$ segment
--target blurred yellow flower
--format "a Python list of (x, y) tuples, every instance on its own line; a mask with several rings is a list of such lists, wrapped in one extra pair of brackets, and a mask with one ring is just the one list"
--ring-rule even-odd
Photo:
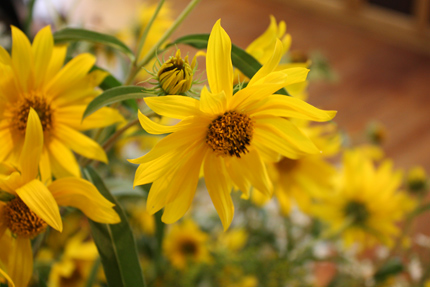
[(247, 242), (248, 238), (248, 234), (244, 228), (236, 228), (223, 233), (221, 233), (218, 237), (218, 241), (219, 245), (221, 248), (225, 248), (229, 251), (233, 251), (234, 252), (238, 251), (244, 247)]
[[(339, 151), (341, 140), (340, 134), (336, 130), (335, 125), (330, 123), (316, 126), (310, 126), (308, 122), (302, 122), (297, 125), (315, 144), (323, 153), (312, 155), (306, 155), (296, 159), (292, 159), (283, 157), (277, 162), (268, 164), (268, 169), (269, 175), (274, 185), (274, 193), (279, 203), (283, 215), (288, 215), (291, 211), (292, 205), (297, 204), (301, 210), (306, 213), (310, 213), (313, 200), (326, 194), (331, 192), (333, 187), (333, 178), (336, 173), (335, 168), (327, 161), (327, 157), (333, 156)], [(261, 205), (270, 199), (258, 192), (252, 192), (252, 199), (257, 205)]]
[(408, 189), (411, 193), (416, 194), (421, 194), (425, 192), (429, 189), (429, 180), (427, 176), (426, 172), (423, 167), (419, 166), (416, 166), (408, 171), (406, 181)]
[(113, 208), (114, 204), (105, 199), (91, 183), (85, 180), (74, 177), (61, 178), (46, 185), (38, 179), (40, 158), (43, 150), (43, 127), (35, 110), (30, 107), (26, 128), (25, 137), (22, 150), (16, 167), (6, 163), (0, 163), (0, 189), (10, 194), (12, 199), (6, 202), (0, 202), (0, 238), (10, 241), (10, 249), (0, 248), (1, 257), (7, 257), (5, 264), (9, 275), (18, 287), (26, 286), (31, 277), (33, 269), (33, 260), (32, 249), (30, 240), (45, 230), (48, 225), (61, 232), (63, 228), (62, 221), (59, 210), (59, 204), (78, 208), (91, 219), (98, 222), (111, 224), (120, 222), (120, 218)]
[(220, 24), (220, 19), (214, 26), (209, 39), (206, 60), (206, 71), (211, 92), (204, 86), (199, 100), (182, 96), (169, 96), (145, 98), (145, 102), (153, 111), (164, 116), (181, 119), (176, 126), (163, 126), (155, 123), (139, 112), (139, 117), (142, 127), (151, 134), (173, 133), (164, 138), (147, 154), (130, 162), (140, 164), (136, 172), (134, 186), (153, 182), (147, 201), (147, 210), (152, 214), (164, 207), (163, 222), (173, 223), (183, 216), (190, 206), (195, 193), (201, 169), (203, 170), (206, 186), (225, 229), (229, 227), (233, 217), (234, 209), (230, 193), (233, 186), (237, 186), (243, 193), (248, 194), (251, 185), (271, 197), (272, 187), (262, 158), (275, 159), (280, 154), (286, 157), (295, 158), (305, 154), (319, 153), (318, 147), (288, 119), (295, 118), (317, 121), (327, 121), (333, 118), (337, 112), (320, 110), (296, 98), (272, 94), (282, 87), (305, 80), (308, 70), (304, 68), (295, 68), (274, 72), (282, 55), (282, 42), (277, 42), (273, 56), (254, 76), (245, 88), (239, 91), (233, 97), (233, 69), (231, 59), (231, 40)]
[[(263, 65), (267, 63), (271, 58), (278, 39), (282, 42), (282, 57), (289, 51), (291, 44), (291, 35), (286, 33), (286, 25), (284, 21), (277, 22), (274, 16), (270, 15), (270, 24), (266, 31), (252, 42), (245, 50), (249, 54), (253, 56), (259, 63)], [(307, 80), (302, 82), (293, 84), (285, 87), (292, 96), (305, 100), (307, 96), (305, 92), (307, 85)], [(306, 68), (310, 66), (310, 61), (307, 60), (302, 62), (286, 63), (279, 63), (277, 68), (274, 70), (279, 71), (289, 68), (302, 67)], [(250, 80), (237, 69), (234, 69), (234, 83), (243, 82)]]
[(358, 149), (345, 151), (343, 158), (343, 166), (336, 184), (335, 193), (327, 196), (313, 209), (316, 215), (329, 225), (328, 234), (333, 234), (341, 233), (345, 246), (350, 246), (354, 243), (358, 243), (365, 247), (369, 247), (377, 243), (392, 247), (393, 243), (393, 237), (399, 234), (397, 223), (404, 219), (405, 214), (414, 208), (415, 203), (407, 194), (398, 190), (402, 181), (402, 172), (393, 170), (393, 163), (389, 160), (383, 160), (378, 167), (374, 166), (373, 159)]
[(93, 241), (88, 241), (84, 240), (89, 236), (84, 232), (79, 232), (68, 240), (60, 261), (55, 263), (52, 265), (48, 283), (52, 287), (81, 287), (85, 286), (90, 273), (95, 261), (99, 255), (96, 247)]
[(207, 263), (210, 261), (210, 257), (207, 245), (209, 238), (207, 234), (200, 230), (196, 223), (189, 219), (187, 219), (180, 223), (173, 226), (170, 231), (166, 236), (163, 242), (163, 249), (166, 256), (171, 261), (172, 265), (179, 269), (184, 269), (191, 263)]
[(122, 120), (122, 116), (116, 110), (105, 107), (87, 118), (82, 123), (82, 115), (89, 101), (99, 93), (96, 88), (108, 73), (100, 71), (89, 72), (95, 62), (94, 56), (87, 54), (81, 54), (71, 60), (63, 67), (67, 48), (64, 46), (54, 47), (54, 42), (50, 27), (46, 26), (36, 35), (32, 46), (24, 33), (12, 26), (12, 33), (13, 43), (11, 56), (0, 46), (0, 72), (2, 76), (0, 83), (0, 136), (2, 140), (2, 147), (0, 151), (0, 160), (18, 161), (23, 144), (28, 114), (31, 108), (36, 111), (42, 124), (44, 141), (43, 151), (41, 157), (40, 170), (43, 180), (50, 180), (52, 172), (56, 178), (73, 175), (80, 176), (80, 169), (73, 152), (92, 159), (107, 162), (106, 154), (99, 144), (80, 132), (85, 130), (107, 126)]
[(145, 201), (141, 201), (137, 203), (130, 204), (127, 209), (130, 213), (130, 222), (133, 226), (137, 227), (138, 230), (142, 232), (146, 235), (154, 235), (155, 233), (155, 229), (156, 229), (154, 216), (150, 214), (146, 211), (146, 203)]

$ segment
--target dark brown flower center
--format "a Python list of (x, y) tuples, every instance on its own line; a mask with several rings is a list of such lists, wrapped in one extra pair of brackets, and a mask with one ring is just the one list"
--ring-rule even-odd
[(196, 254), (198, 249), (197, 243), (193, 241), (189, 240), (185, 240), (187, 241), (182, 242), (180, 246), (181, 253), (187, 256), (191, 256)]
[(18, 197), (10, 201), (4, 206), (3, 213), (4, 218), (7, 226), (10, 230), (12, 234), (22, 237), (29, 238), (33, 238), (37, 235), (44, 231), (47, 226), (46, 222), (40, 218), (33, 212), (29, 209), (25, 203)]
[(212, 149), (216, 153), (220, 155), (227, 156), (227, 155), (232, 156), (234, 155), (240, 158), (240, 156), (249, 152), (246, 146), (249, 146), (252, 139), (254, 126), (252, 120), (248, 115), (239, 113), (235, 111), (228, 111), (211, 122), (208, 128), (208, 132), (206, 138), (206, 142)]
[(280, 161), (276, 163), (276, 167), (283, 172), (289, 172), (295, 168), (297, 166), (298, 162), (299, 161), (291, 159), (284, 157), (280, 160)]
[(364, 225), (369, 216), (369, 212), (365, 204), (361, 202), (357, 201), (351, 201), (346, 204), (346, 205), (344, 209), (344, 215), (352, 219), (352, 223), (355, 225)]
[(50, 106), (47, 102), (45, 98), (39, 95), (35, 94), (28, 97), (20, 98), (13, 108), (14, 112), (13, 124), (17, 130), (24, 134), (26, 129), (29, 111), (31, 107), (36, 111), (38, 115), (42, 125), (43, 131), (47, 131), (51, 129), (52, 125), (52, 110)]

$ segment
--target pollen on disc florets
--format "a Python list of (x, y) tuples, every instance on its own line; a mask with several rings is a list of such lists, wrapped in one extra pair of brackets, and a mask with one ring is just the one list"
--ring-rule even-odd
[(157, 73), (157, 76), (160, 88), (168, 95), (181, 95), (185, 93), (190, 90), (193, 83), (193, 76), (195, 63), (195, 56), (190, 66), (188, 59), (188, 55), (182, 60), (180, 50), (178, 49), (175, 56), (170, 58), (165, 62), (161, 66)]
[(47, 226), (46, 222), (40, 218), (33, 212), (29, 209), (25, 203), (18, 197), (10, 201), (4, 206), (3, 210), (3, 214), (6, 225), (10, 230), (12, 234), (21, 237), (28, 238), (32, 239), (39, 234), (44, 231)]
[(213, 151), (219, 155), (228, 156), (236, 156), (240, 158), (240, 156), (249, 152), (247, 148), (249, 146), (252, 139), (254, 126), (252, 120), (248, 115), (239, 113), (235, 111), (228, 111), (211, 122), (208, 128), (206, 139), (206, 143), (211, 147)]
[(26, 129), (28, 116), (31, 107), (36, 111), (38, 115), (42, 125), (43, 131), (47, 131), (51, 129), (52, 125), (52, 110), (49, 104), (44, 97), (37, 94), (32, 94), (32, 95), (25, 97), (20, 98), (17, 102), (13, 108), (14, 111), (13, 124), (18, 131), (24, 134)]

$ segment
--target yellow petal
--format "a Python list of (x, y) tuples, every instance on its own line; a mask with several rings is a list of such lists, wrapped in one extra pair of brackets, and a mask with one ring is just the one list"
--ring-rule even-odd
[(145, 103), (156, 113), (167, 117), (179, 119), (183, 119), (187, 117), (200, 114), (200, 101), (189, 97), (181, 96), (164, 96), (162, 97), (149, 97), (144, 99)]
[(204, 86), (201, 92), (200, 101), (200, 110), (205, 113), (213, 115), (217, 115), (222, 114), (226, 111), (227, 107), (227, 99), (226, 95), (224, 91), (222, 91), (218, 94), (213, 94), (208, 91), (206, 87), (207, 86)]
[(54, 44), (53, 38), (50, 26), (46, 26), (38, 32), (34, 39), (32, 48), (33, 54), (34, 63), (33, 67), (34, 71), (34, 81), (35, 79), (34, 88), (38, 89), (43, 82), (45, 78), (46, 72), (48, 68), (47, 64), (51, 60), (52, 52)]
[(41, 180), (45, 185), (51, 182), (52, 178), (52, 176), (50, 160), (49, 154), (47, 150), (47, 147), (44, 147), (41, 156), (40, 162), (39, 169), (40, 167), (40, 172)]
[(47, 82), (55, 76), (60, 70), (64, 63), (67, 51), (67, 45), (61, 45), (57, 46), (54, 46), (52, 53), (51, 59), (50, 59), (48, 67), (46, 74), (46, 80)]
[[(170, 190), (167, 198), (168, 204), (165, 206), (162, 221), (169, 224), (177, 221), (185, 214), (191, 205), (197, 186), (199, 178), (199, 174), (203, 158), (205, 151), (201, 148), (194, 148), (194, 154), (183, 165), (179, 167), (172, 180), (168, 188)], [(172, 189), (177, 188), (177, 193)], [(173, 188), (169, 188), (171, 185)]]
[(91, 129), (109, 126), (116, 123), (124, 121), (123, 117), (118, 110), (107, 107), (101, 108), (101, 109), (82, 120), (83, 114), (87, 106), (85, 105), (72, 105), (70, 106), (59, 107), (56, 111), (56, 116), (57, 122), (68, 126), (74, 129), (83, 131)]
[(113, 208), (114, 204), (109, 201), (102, 196), (93, 184), (85, 180), (78, 178), (61, 178), (51, 183), (48, 187), (56, 201), (58, 205), (65, 206), (71, 206), (81, 210), (87, 217), (94, 221), (102, 223), (113, 224), (120, 222), (120, 218)]
[(233, 70), (231, 58), (231, 41), (228, 35), (220, 24), (220, 19), (215, 24), (211, 32), (207, 46), (206, 67), (207, 78), (212, 94), (218, 94), (224, 91), (227, 97), (231, 97), (233, 94)]
[(16, 170), (16, 168), (10, 164), (5, 162), (1, 162), (0, 165), (0, 190), (2, 190), (8, 192), (12, 194), (15, 194), (15, 189), (19, 187), (21, 184), (21, 176), (20, 172)]
[(30, 75), (32, 64), (32, 56), (31, 45), (26, 35), (20, 30), (16, 26), (11, 26), (12, 32), (12, 66), (18, 81), (18, 86), (22, 92), (27, 92), (28, 88), (28, 83)]
[(48, 83), (46, 89), (46, 94), (50, 96), (54, 99), (62, 93), (74, 87), (81, 79), (85, 77), (94, 64), (96, 59), (93, 55), (87, 53), (85, 54), (81, 54), (77, 56), (67, 63)]
[(238, 162), (236, 163), (239, 169), (243, 174), (250, 182), (256, 188), (267, 196), (271, 197), (273, 192), (272, 185), (270, 180), (265, 166), (259, 154), (255, 150), (251, 150), (248, 154), (245, 155), (240, 158), (235, 158), (231, 160)]
[(147, 132), (151, 134), (158, 134), (156, 135), (170, 133), (177, 131), (180, 126), (180, 125), (169, 126), (165, 126), (154, 122), (147, 117), (139, 111), (138, 112), (138, 117), (141, 125), (143, 129)]
[(0, 136), (2, 143), (0, 146), (0, 162), (4, 160), (11, 152), (14, 147), (14, 142), (12, 136), (13, 136), (10, 128), (2, 128), (4, 129), (0, 129)]
[(39, 163), (43, 148), (43, 130), (42, 125), (36, 112), (31, 107), (28, 116), (24, 145), (19, 160), (23, 183), (29, 182), (31, 180), (35, 179), (38, 174), (38, 169)]
[(33, 272), (33, 257), (30, 239), (18, 237), (12, 241), (8, 265), (8, 272), (16, 287), (26, 287), (31, 279)]
[(295, 151), (299, 154), (316, 154), (320, 152), (320, 151), (310, 139), (305, 135), (293, 124), (287, 119), (279, 118), (262, 118), (256, 120), (255, 129), (255, 134), (259, 133), (262, 135), (264, 134), (268, 139), (274, 142), (277, 142), (279, 146), (279, 150), (275, 150), (284, 155), (282, 150), (291, 150)]
[(88, 158), (98, 160), (107, 163), (107, 157), (104, 151), (99, 144), (90, 138), (83, 134), (65, 125), (59, 124), (55, 126), (55, 131), (54, 136), (59, 140), (65, 145), (71, 149), (75, 152), (83, 156)]
[(7, 284), (10, 284), (11, 287), (15, 287), (15, 286), (11, 278), (1, 269), (0, 270), (0, 277), (2, 277), (6, 279), (7, 280)]
[(0, 63), (4, 64), (5, 65), (10, 65), (11, 63), (11, 59), (9, 54), (1, 45), (0, 48)]
[(248, 83), (248, 87), (254, 85), (257, 81), (266, 76), (270, 73), (273, 72), (278, 65), (283, 55), (284, 49), (283, 50), (283, 45), (279, 39), (276, 39), (276, 43), (275, 46), (274, 51), (269, 61), (261, 67)]
[(204, 163), (204, 169), (205, 181), (209, 194), (221, 220), (225, 232), (230, 225), (233, 218), (234, 212), (234, 208), (232, 200), (230, 195), (232, 186), (228, 181), (227, 176), (227, 172), (222, 158), (218, 157), (210, 150), (206, 155)]
[(55, 177), (59, 178), (67, 176), (71, 176), (80, 177), (81, 175), (79, 166), (76, 160), (75, 156), (72, 151), (68, 148), (60, 141), (55, 138), (51, 138), (48, 144), (48, 148), (50, 159), (51, 168), (53, 173)]
[(54, 198), (51, 193), (44, 184), (37, 180), (33, 180), (22, 186), (15, 191), (25, 204), (35, 213), (49, 225), (55, 229), (61, 232), (63, 227), (61, 218), (58, 206)]
[(242, 193), (248, 196), (251, 188), (251, 184), (247, 178), (242, 172), (241, 168), (242, 167), (237, 164), (238, 162), (232, 158), (226, 165), (226, 169), (228, 174), (233, 181), (236, 186), (242, 191)]
[(252, 110), (253, 116), (262, 116), (264, 115), (277, 116), (289, 118), (295, 118), (315, 121), (322, 122), (331, 120), (336, 115), (337, 111), (327, 111), (319, 109), (301, 100), (296, 98), (279, 95), (273, 95), (267, 98), (264, 104), (254, 111)]

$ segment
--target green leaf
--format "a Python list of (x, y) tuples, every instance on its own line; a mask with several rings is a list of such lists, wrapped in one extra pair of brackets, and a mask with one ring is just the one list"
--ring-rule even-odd
[[(232, 55), (231, 55), (233, 66), (240, 70), (245, 76), (251, 79), (254, 75), (262, 66), (253, 56), (249, 54), (244, 50), (237, 46), (232, 43)], [(188, 35), (177, 39), (172, 43), (166, 46), (168, 47), (179, 44), (185, 44), (193, 47), (199, 49), (206, 49), (209, 37), (209, 34), (195, 34), (193, 35)], [(276, 93), (280, 94), (289, 95), (287, 91), (283, 88)]]
[(148, 92), (148, 90), (142, 87), (134, 86), (119, 86), (105, 91), (101, 94), (92, 100), (88, 105), (83, 115), (83, 119), (105, 106), (118, 102), (124, 101), (130, 99), (140, 99), (144, 97), (151, 96), (156, 96), (153, 94)]
[(400, 259), (398, 258), (393, 258), (380, 268), (373, 276), (376, 282), (383, 282), (387, 279), (392, 276), (394, 276), (404, 271), (404, 266)]
[(69, 42), (80, 41), (84, 41), (103, 44), (113, 48), (124, 53), (129, 57), (132, 62), (135, 58), (133, 51), (116, 37), (109, 35), (88, 30), (75, 28), (65, 28), (54, 33), (54, 38), (55, 44), (59, 44)]
[(146, 286), (140, 264), (135, 240), (126, 216), (120, 205), (111, 194), (95, 170), (88, 166), (84, 171), (85, 177), (91, 181), (105, 198), (115, 204), (115, 210), (121, 218), (121, 222), (113, 225), (102, 224), (89, 220), (93, 237), (101, 258), (107, 281), (109, 286), (114, 287), (141, 287)]

